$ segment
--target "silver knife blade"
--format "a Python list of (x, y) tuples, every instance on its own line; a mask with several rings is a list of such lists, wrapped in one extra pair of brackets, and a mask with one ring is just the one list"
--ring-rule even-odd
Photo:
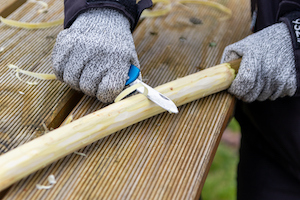
[(130, 85), (134, 85), (139, 83), (142, 84), (144, 87), (140, 87), (138, 88), (137, 89), (138, 92), (143, 93), (144, 93), (144, 88), (145, 87), (149, 90), (148, 91), (147, 98), (161, 107), (168, 111), (172, 113), (178, 113), (178, 111), (177, 107), (173, 101), (150, 86), (143, 82), (138, 79), (137, 79), (131, 83), (130, 84)]

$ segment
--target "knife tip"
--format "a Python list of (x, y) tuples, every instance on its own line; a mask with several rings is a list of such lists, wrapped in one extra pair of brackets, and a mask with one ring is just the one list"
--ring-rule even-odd
[(177, 114), (179, 112), (176, 106), (175, 108), (173, 108), (167, 111), (171, 114), (174, 114), (172, 113)]

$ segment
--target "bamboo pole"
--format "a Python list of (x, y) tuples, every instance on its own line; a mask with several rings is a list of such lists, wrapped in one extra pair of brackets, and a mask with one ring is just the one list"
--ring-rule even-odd
[[(0, 156), (0, 191), (6, 188), (15, 182), (67, 155), (96, 141), (115, 132), (152, 116), (156, 115), (165, 111), (165, 110), (150, 101), (142, 94), (138, 94), (113, 104), (81, 118), (71, 123), (56, 129), (42, 136), (16, 148)], [(230, 64), (226, 63), (209, 68), (188, 76), (178, 79), (155, 88), (160, 92), (172, 99), (177, 106), (179, 106), (211, 94), (227, 89), (232, 82), (235, 76), (235, 70), (231, 68)], [(238, 66), (238, 62), (231, 66)]]

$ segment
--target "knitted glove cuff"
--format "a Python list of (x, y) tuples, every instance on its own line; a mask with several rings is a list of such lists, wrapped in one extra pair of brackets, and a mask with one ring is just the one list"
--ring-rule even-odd
[(127, 18), (119, 12), (112, 9), (100, 8), (96, 9), (91, 9), (86, 12), (85, 12), (78, 16), (78, 17), (75, 21), (70, 28), (73, 29), (79, 29), (85, 32), (102, 31), (106, 31), (107, 27), (110, 27), (110, 31), (119, 31), (126, 32), (128, 29), (128, 34), (132, 34), (130, 32), (130, 24)]
[(92, 8), (108, 8), (116, 10), (121, 13), (129, 20), (130, 24), (131, 31), (133, 31), (137, 24), (141, 14), (143, 10), (152, 6), (152, 1), (150, 0), (140, 0), (137, 4), (135, 0), (80, 0), (65, 0), (64, 3), (65, 13), (64, 28), (69, 28), (76, 19), (81, 13), (83, 13)]

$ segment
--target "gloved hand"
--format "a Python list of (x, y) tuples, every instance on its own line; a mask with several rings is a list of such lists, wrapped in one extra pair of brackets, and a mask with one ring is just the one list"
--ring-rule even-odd
[(296, 73), (293, 49), (290, 35), (287, 26), (283, 23), (279, 23), (268, 27), (260, 31), (249, 36), (238, 42), (228, 46), (225, 49), (221, 61), (223, 63), (242, 57), (242, 59), (237, 76), (228, 90), (229, 92), (245, 102), (252, 102), (256, 100), (263, 101), (267, 99), (274, 100), (279, 97), (292, 96), (295, 94), (297, 88), (296, 79)]
[(120, 13), (112, 9), (105, 9), (101, 8), (90, 10), (80, 15), (75, 21), (69, 29), (64, 30), (58, 34), (55, 46), (52, 53), (53, 69), (56, 76), (59, 80), (64, 82), (74, 89), (81, 91), (90, 96), (95, 96), (101, 101), (105, 103), (112, 102), (115, 98), (123, 89), (128, 78), (128, 72), (131, 64), (140, 67), (134, 43), (130, 29), (130, 24), (128, 19)]

